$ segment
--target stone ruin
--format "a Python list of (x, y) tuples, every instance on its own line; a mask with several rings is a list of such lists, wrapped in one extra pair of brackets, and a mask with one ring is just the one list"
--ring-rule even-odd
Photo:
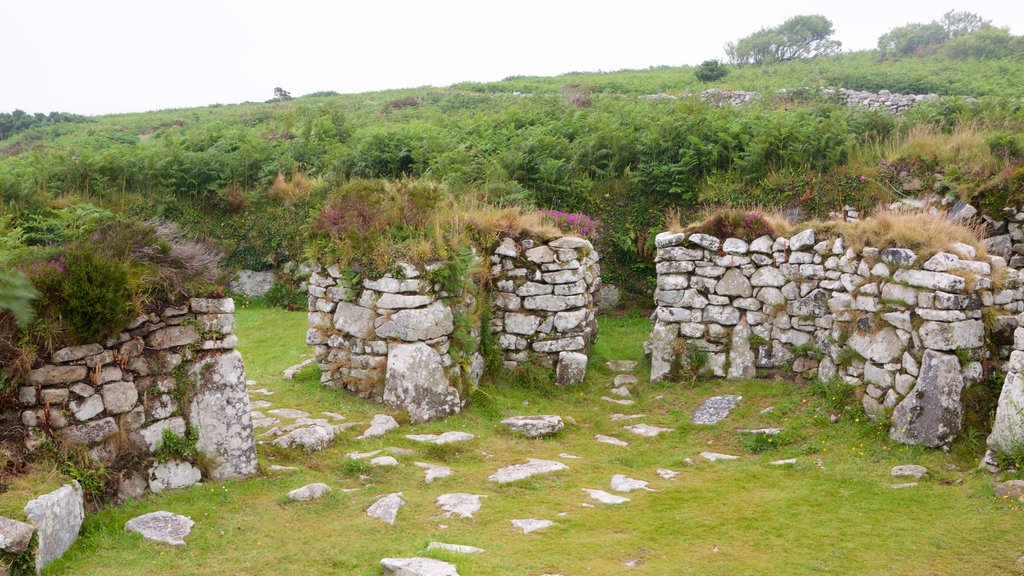
[[(488, 294), (465, 289), (457, 294), (446, 294), (432, 276), (444, 263), (421, 267), (399, 264), (400, 273), (362, 279), (354, 286), (338, 266), (317, 267), (309, 280), (309, 327), (306, 343), (314, 346), (322, 381), (327, 387), (348, 389), (357, 395), (407, 412), (412, 422), (432, 420), (459, 412), (466, 402), (465, 393), (479, 382), (485, 367), (480, 349), (481, 331), (489, 328), (497, 345), (502, 349), (506, 368), (513, 369), (529, 361), (556, 370), (560, 384), (581, 383), (586, 370), (587, 352), (597, 333), (593, 294), (600, 286), (598, 257), (590, 242), (577, 237), (562, 237), (546, 243), (528, 239), (519, 242), (505, 237), (490, 258), (489, 278), (482, 284), (494, 291)], [(491, 301), (491, 325), (480, 327), (478, 307)]]
[[(848, 248), (842, 238), (818, 242), (814, 230), (806, 230), (788, 239), (764, 236), (749, 243), (737, 238), (720, 239), (708, 235), (665, 232), (657, 236), (657, 283), (654, 325), (648, 347), (652, 365), (652, 380), (666, 379), (683, 367), (717, 377), (750, 378), (769, 375), (826, 380), (837, 378), (858, 389), (866, 414), (879, 420), (891, 412), (890, 436), (896, 441), (935, 447), (947, 446), (959, 432), (962, 419), (961, 392), (1004, 364), (1013, 348), (1013, 335), (1024, 307), (1019, 271), (1008, 268), (1003, 257), (978, 258), (975, 248), (959, 243), (926, 259), (905, 248)], [(707, 358), (703, 366), (684, 366), (691, 358)]]
[[(85, 448), (92, 458), (119, 471), (117, 494), (119, 499), (138, 498), (148, 490), (154, 492), (186, 487), (200, 481), (205, 474), (191, 461), (157, 458), (165, 429), (183, 437), (192, 430), (197, 436), (196, 447), (210, 463), (206, 476), (213, 480), (238, 479), (254, 475), (258, 470), (244, 366), (234, 332), (234, 305), (231, 299), (192, 299), (185, 304), (138, 316), (123, 332), (107, 341), (58, 349), (29, 374), (18, 391), (18, 405), (2, 410), (5, 421), (17, 423), (30, 450), (51, 436)], [(81, 487), (68, 485), (25, 506), (29, 525), (38, 535), (37, 568), (60, 556), (77, 537), (83, 511)], [(118, 469), (121, 461), (133, 462), (127, 469)], [(18, 522), (1, 518), (0, 522)]]
[[(937, 94), (929, 94), (921, 95), (892, 93), (888, 90), (881, 90), (876, 93), (867, 91), (853, 90), (842, 88), (809, 88), (811, 92), (837, 99), (843, 106), (873, 110), (879, 110), (890, 115), (902, 114), (919, 103), (938, 99)], [(755, 91), (736, 91), (713, 88), (699, 92), (700, 99), (718, 106), (728, 105), (737, 106), (749, 104), (756, 101), (762, 94)], [(780, 89), (774, 93), (781, 96), (787, 93), (787, 89)]]
[(502, 352), (506, 368), (513, 369), (527, 362), (535, 362), (542, 366), (555, 368), (558, 384), (571, 385), (582, 383), (586, 370), (589, 347), (597, 338), (594, 295), (601, 287), (599, 256), (589, 241), (575, 237), (561, 237), (546, 243), (527, 239), (518, 242), (505, 237), (491, 258), (492, 310), (491, 329)]

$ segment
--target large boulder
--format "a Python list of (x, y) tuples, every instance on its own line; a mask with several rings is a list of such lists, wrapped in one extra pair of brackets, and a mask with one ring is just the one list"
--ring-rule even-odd
[(957, 356), (927, 349), (923, 356), (917, 384), (914, 388), (894, 410), (890, 430), (890, 437), (895, 441), (907, 444), (918, 444), (930, 447), (940, 447), (948, 445), (960, 430), (963, 413), (961, 398), (964, 382)]
[(65, 486), (28, 502), (25, 507), (24, 511), (29, 523), (34, 526), (37, 534), (36, 571), (41, 572), (46, 565), (62, 556), (77, 539), (85, 514), (83, 492), (77, 481)]
[(258, 469), (249, 401), (246, 384), (245, 369), (240, 352), (235, 351), (202, 357), (190, 367), (189, 376), (197, 384), (190, 406), (189, 420), (198, 431), (197, 448), (215, 464), (209, 470), (210, 478), (215, 480), (244, 478), (256, 474)]
[(267, 294), (273, 286), (275, 279), (274, 273), (269, 271), (255, 271), (242, 269), (238, 271), (234, 278), (229, 284), (229, 289), (236, 293), (244, 295), (248, 297), (258, 297)]
[(389, 349), (383, 396), (383, 401), (390, 406), (406, 411), (412, 423), (418, 423), (438, 419), (461, 411), (463, 404), (459, 391), (450, 384), (439, 353), (429, 346), (421, 342), (404, 344), (390, 344)]

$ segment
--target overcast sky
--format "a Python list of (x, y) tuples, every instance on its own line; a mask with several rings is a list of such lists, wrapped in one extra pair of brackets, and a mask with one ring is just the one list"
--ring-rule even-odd
[(4, 47), (0, 68), (0, 111), (111, 113), (267, 100), (279, 85), (295, 96), (324, 89), (343, 93), (427, 85), (442, 86), (466, 80), (493, 81), (512, 75), (552, 75), (572, 71), (590, 71), (701, 63), (703, 59), (724, 57), (722, 45), (764, 26), (775, 25), (796, 14), (822, 14), (831, 19), (844, 49), (874, 48), (878, 36), (893, 27), (913, 21), (932, 21), (950, 9), (971, 10), (1018, 34), (1024, 33), (1024, 1), (972, 0), (955, 6), (920, 0), (835, 2), (796, 0), (670, 2), (578, 0), (388, 0), (384, 1), (302, 0), (8, 0), (3, 3)]

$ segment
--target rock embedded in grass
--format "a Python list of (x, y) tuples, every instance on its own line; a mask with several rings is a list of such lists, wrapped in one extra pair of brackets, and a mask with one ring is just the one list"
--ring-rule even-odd
[(529, 458), (526, 463), (513, 465), (502, 468), (498, 470), (487, 479), (500, 484), (512, 482), (524, 479), (539, 474), (545, 474), (568, 469), (565, 464), (558, 462), (547, 460)]
[(427, 550), (442, 550), (450, 552), (465, 554), (474, 554), (483, 553), (486, 551), (481, 548), (465, 545), (451, 544), (431, 541), (428, 546)]
[(612, 477), (610, 484), (612, 489), (618, 492), (631, 492), (637, 490), (642, 490), (653, 491), (648, 488), (649, 483), (646, 481), (636, 479), (621, 474), (617, 474)]
[(332, 490), (327, 484), (321, 483), (312, 483), (291, 491), (287, 493), (287, 498), (293, 502), (298, 502), (316, 500), (321, 498)]
[(458, 431), (450, 431), (437, 435), (430, 434), (408, 435), (404, 436), (408, 439), (413, 441), (440, 445), (466, 441), (474, 439), (476, 436), (469, 433)]
[(646, 416), (642, 414), (625, 415), (627, 414), (613, 413), (615, 414), (610, 415), (610, 419), (613, 421), (629, 420), (636, 419), (644, 418)]
[(0, 517), (0, 551), (12, 554), (19, 554), (28, 548), (30, 542), (35, 531), (33, 526), (16, 520), (4, 517)]
[(455, 565), (438, 560), (418, 557), (411, 558), (384, 558), (379, 562), (385, 576), (459, 576)]
[(456, 515), (463, 518), (471, 518), (482, 506), (482, 499), (488, 496), (465, 493), (451, 493), (441, 495), (436, 499), (435, 504), (444, 510), (446, 516)]
[(322, 450), (332, 442), (336, 436), (336, 431), (335, 427), (329, 426), (312, 425), (295, 429), (280, 437), (271, 442), (272, 445), (284, 448), (300, 448), (307, 452), (313, 452)]
[(159, 511), (142, 515), (129, 520), (124, 527), (125, 532), (138, 533), (145, 539), (163, 543), (176, 547), (186, 546), (184, 539), (190, 532), (195, 523), (190, 518), (174, 513), (163, 511)]
[(797, 459), (793, 458), (789, 459), (784, 459), (771, 462), (770, 464), (775, 466), (794, 465), (797, 463)]
[(638, 384), (639, 380), (637, 376), (630, 374), (620, 374), (615, 377), (614, 382), (613, 381), (614, 386), (619, 387)]
[(629, 372), (635, 369), (637, 365), (637, 361), (617, 360), (607, 361), (606, 366), (611, 370), (617, 372)]
[(453, 472), (451, 468), (444, 466), (421, 462), (414, 462), (414, 465), (425, 470), (425, 482), (429, 484), (433, 482), (436, 479), (452, 476)]
[(893, 489), (904, 489), (917, 487), (918, 483), (916, 482), (909, 483), (902, 483), (889, 485)]
[(376, 438), (382, 436), (391, 430), (399, 428), (399, 425), (395, 419), (389, 415), (377, 414), (372, 418), (370, 426), (365, 430), (363, 434), (357, 437), (359, 439), (367, 439)]
[(663, 433), (675, 431), (671, 428), (667, 428), (655, 426), (644, 423), (639, 424), (624, 426), (624, 429), (640, 436), (647, 437), (655, 437)]
[(520, 416), (503, 419), (501, 423), (506, 425), (511, 431), (519, 434), (527, 438), (538, 438), (552, 435), (560, 431), (564, 428), (564, 423), (561, 417), (554, 415), (536, 415), (534, 416)]
[(267, 413), (280, 418), (290, 419), (307, 418), (311, 415), (307, 412), (300, 410), (288, 408), (276, 409), (268, 410)]
[(710, 452), (702, 452), (698, 455), (705, 459), (710, 461), (729, 460), (738, 460), (739, 456)]
[(613, 403), (624, 406), (631, 406), (635, 404), (635, 402), (631, 400), (620, 399), (616, 399), (605, 396), (602, 396), (601, 399), (605, 401)]
[(1024, 480), (1010, 480), (1005, 482), (996, 483), (994, 487), (994, 493), (997, 498), (1013, 499), (1016, 500), (1024, 501)]
[(271, 473), (284, 473), (297, 472), (299, 469), (293, 466), (269, 465), (266, 470)]
[(891, 470), (891, 476), (896, 477), (907, 477), (922, 478), (928, 474), (928, 470), (924, 466), (909, 464), (911, 465), (902, 465), (894, 466)]
[(548, 520), (532, 519), (514, 519), (510, 521), (514, 527), (520, 530), (523, 534), (527, 534), (548, 528), (554, 525), (554, 522)]
[(728, 417), (729, 413), (741, 400), (743, 396), (733, 395), (726, 395), (722, 396), (716, 396), (706, 399), (694, 412), (690, 420), (695, 424), (712, 425)]
[(627, 398), (631, 397), (631, 393), (626, 387), (620, 386), (619, 387), (615, 387), (610, 390), (611, 393), (617, 396)]
[(625, 447), (629, 445), (629, 443), (607, 435), (598, 434), (594, 436), (597, 442), (616, 446)]
[(386, 495), (378, 500), (366, 510), (367, 516), (379, 519), (389, 524), (394, 524), (397, 518), (398, 511), (405, 503), (401, 492)]
[(582, 491), (586, 492), (593, 500), (605, 504), (622, 504), (630, 501), (630, 499), (628, 498), (611, 494), (602, 490), (582, 488)]
[(667, 480), (671, 480), (678, 476), (679, 472), (664, 468), (660, 468), (655, 471), (660, 477)]
[(374, 466), (395, 467), (399, 465), (399, 462), (394, 457), (390, 456), (381, 456), (370, 459), (370, 464)]

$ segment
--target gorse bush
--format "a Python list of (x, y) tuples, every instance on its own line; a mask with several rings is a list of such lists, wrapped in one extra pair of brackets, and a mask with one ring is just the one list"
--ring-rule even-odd
[(694, 71), (695, 77), (702, 82), (712, 82), (725, 77), (728, 73), (728, 69), (718, 60), (706, 60), (699, 65)]
[[(69, 332), (78, 343), (98, 342), (121, 331), (133, 317), (135, 310), (132, 300), (132, 292), (128, 283), (128, 275), (122, 264), (115, 260), (88, 249), (76, 249), (66, 255), (66, 273), (63, 281), (60, 307)], [(54, 305), (50, 301), (47, 306)]]

